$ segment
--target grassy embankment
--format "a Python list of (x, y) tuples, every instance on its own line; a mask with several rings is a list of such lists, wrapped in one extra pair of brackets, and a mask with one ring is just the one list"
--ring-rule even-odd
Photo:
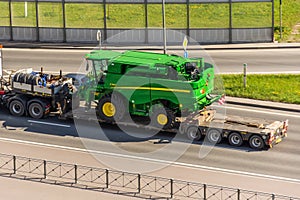
[[(283, 16), (282, 22), (283, 28), (283, 36), (282, 41), (284, 41), (288, 40), (292, 30), (294, 26), (298, 23), (300, 23), (300, 0), (283, 0), (282, 2)], [(275, 0), (275, 39), (278, 40), (279, 40), (279, 34), (280, 28), (279, 30), (280, 25), (279, 8), (279, 0)]]
[(238, 75), (222, 75), (223, 84), (226, 95), (230, 96), (255, 99), (272, 101), (279, 102), (291, 103), (296, 104), (300, 104), (300, 75), (247, 75), (247, 86), (248, 87), (244, 88), (243, 83), (243, 75), (242, 74)]
[[(229, 5), (223, 3), (219, 4), (190, 4), (190, 28), (229, 28)], [(232, 8), (233, 14), (233, 28), (258, 27), (269, 27), (272, 21), (271, 12), (272, 7), (270, 3), (255, 3), (234, 3)], [(68, 3), (65, 8), (66, 12), (66, 26), (70, 28), (100, 28), (104, 26), (103, 14), (104, 10), (102, 4), (84, 4)], [(140, 28), (145, 27), (145, 10), (144, 5), (122, 4), (109, 4), (107, 7), (107, 24), (108, 28)], [(63, 27), (62, 16), (62, 10), (61, 3), (53, 3), (39, 2), (39, 27)], [(295, 24), (300, 22), (300, 0), (283, 1), (283, 41), (287, 40), (292, 29)], [(24, 2), (12, 2), (13, 19), (12, 21), (14, 26), (36, 26), (35, 13), (35, 2), (28, 2), (28, 16), (24, 17)], [(166, 4), (166, 22), (168, 28), (184, 28), (187, 26), (186, 17), (186, 5), (180, 4)], [(162, 27), (161, 5), (157, 4), (148, 4), (148, 27)], [(9, 26), (9, 11), (8, 2), (0, 2), (0, 25)], [(275, 0), (275, 38), (279, 40), (279, 0)]]

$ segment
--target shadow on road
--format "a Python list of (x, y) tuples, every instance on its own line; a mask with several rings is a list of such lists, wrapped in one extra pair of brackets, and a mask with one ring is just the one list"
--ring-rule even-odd
[[(51, 116), (46, 119), (42, 119), (36, 120), (25, 116), (19, 117), (11, 116), (6, 109), (2, 109), (3, 111), (0, 115), (0, 121), (2, 121), (2, 128), (11, 131), (25, 132), (29, 133), (31, 132), (40, 134), (44, 134), (56, 136), (69, 136), (76, 137), (121, 143), (151, 141), (155, 145), (165, 145), (174, 141), (185, 143), (190, 143), (198, 145), (207, 145), (203, 140), (191, 142), (186, 136), (181, 134), (177, 131), (171, 132), (152, 130), (148, 128), (125, 126), (119, 126), (115, 124), (99, 123), (95, 121), (79, 120), (74, 121), (69, 119), (67, 120), (60, 120), (55, 116)], [(240, 147), (233, 147), (229, 145), (227, 141), (223, 140), (221, 143), (216, 145), (217, 148), (222, 148), (246, 152), (251, 152), (253, 151), (246, 143)]]

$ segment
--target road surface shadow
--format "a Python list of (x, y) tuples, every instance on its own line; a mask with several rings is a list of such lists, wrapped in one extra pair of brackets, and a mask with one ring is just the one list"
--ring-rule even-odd
[[(150, 141), (157, 145), (166, 145), (173, 142), (191, 143), (197, 145), (210, 145), (202, 140), (198, 141), (192, 141), (178, 131), (174, 131), (170, 132), (166, 131), (159, 131), (156, 129), (151, 129), (147, 126), (143, 127), (140, 125), (136, 126), (129, 126), (104, 123), (98, 123), (98, 121), (92, 120), (61, 120), (54, 116), (43, 119), (36, 120), (26, 116), (18, 117), (10, 115), (8, 111), (4, 109), (0, 116), (0, 121), (2, 121), (2, 128), (12, 131), (26, 132), (30, 133), (31, 132), (35, 133), (59, 136), (68, 136), (84, 138), (98, 140), (121, 143)], [(236, 147), (230, 146), (228, 142), (224, 139), (220, 144), (213, 145), (218, 148), (230, 149), (237, 151), (250, 152), (257, 151), (250, 148), (246, 142), (240, 147)]]

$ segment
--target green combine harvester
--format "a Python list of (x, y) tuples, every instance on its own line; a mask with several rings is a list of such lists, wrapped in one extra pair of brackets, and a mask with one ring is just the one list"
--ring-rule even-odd
[(96, 111), (98, 118), (106, 122), (122, 121), (127, 115), (149, 116), (151, 119), (151, 125), (168, 129), (174, 127), (176, 117), (186, 116), (190, 113), (199, 111), (221, 98), (221, 95), (212, 98), (210, 95), (214, 87), (214, 69), (213, 65), (204, 62), (203, 58), (184, 58), (176, 55), (172, 55), (137, 51), (128, 51), (121, 53), (105, 50), (97, 50), (86, 55), (87, 64), (86, 68), (90, 71), (88, 75), (90, 81), (81, 88), (81, 94), (88, 103), (95, 101), (97, 102)]

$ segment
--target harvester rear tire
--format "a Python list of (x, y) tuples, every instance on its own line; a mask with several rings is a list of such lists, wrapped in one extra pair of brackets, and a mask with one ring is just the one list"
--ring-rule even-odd
[(175, 122), (175, 118), (176, 118), (175, 114), (171, 109), (164, 107), (155, 107), (151, 116), (151, 125), (158, 128), (167, 129), (172, 129), (174, 126)]

